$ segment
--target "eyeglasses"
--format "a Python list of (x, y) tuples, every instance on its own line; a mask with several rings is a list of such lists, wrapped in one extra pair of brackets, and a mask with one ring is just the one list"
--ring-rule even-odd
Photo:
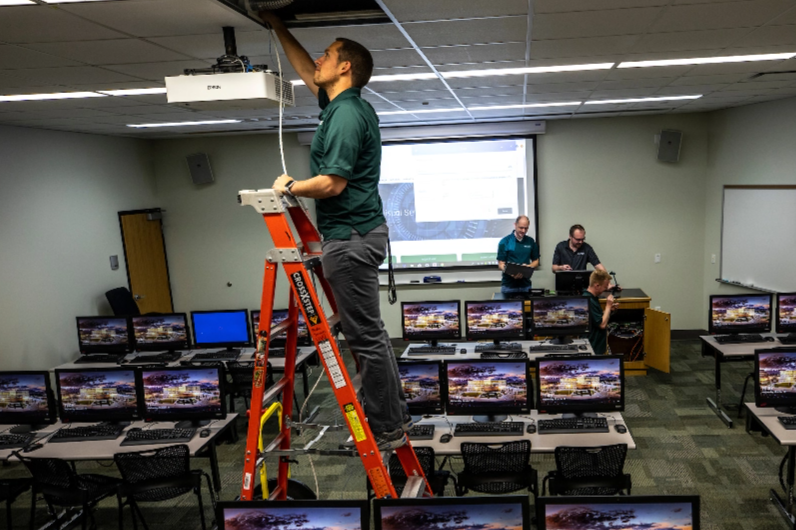
[(585, 237), (581, 238), (575, 238), (573, 237), (572, 239), (577, 242), (584, 242), (586, 238)]

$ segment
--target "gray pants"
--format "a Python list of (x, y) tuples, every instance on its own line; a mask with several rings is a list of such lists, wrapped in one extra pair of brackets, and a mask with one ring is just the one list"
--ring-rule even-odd
[(388, 334), (380, 317), (379, 275), (378, 268), (384, 261), (388, 236), (388, 226), (383, 224), (362, 236), (352, 229), (351, 240), (328, 240), (323, 243), (322, 267), (336, 301), (343, 333), (352, 352), (357, 356), (360, 362), (364, 408), (369, 424), (374, 433), (393, 431), (401, 427), (406, 406), (398, 372), (398, 367)]

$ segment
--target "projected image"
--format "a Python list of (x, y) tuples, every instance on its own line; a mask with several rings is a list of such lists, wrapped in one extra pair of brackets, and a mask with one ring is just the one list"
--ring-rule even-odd
[(533, 320), (536, 334), (542, 334), (546, 330), (552, 330), (572, 328), (587, 327), (589, 322), (588, 303), (587, 298), (554, 298), (546, 299), (542, 298), (533, 301)]
[(721, 296), (713, 297), (711, 311), (714, 330), (742, 331), (746, 328), (753, 328), (770, 327), (770, 296), (766, 295), (735, 296)]
[(7, 413), (15, 413), (34, 414), (41, 413), (44, 417), (48, 412), (48, 401), (46, 389), (45, 376), (41, 374), (20, 374), (6, 373), (0, 375), (0, 412)]
[(144, 401), (148, 413), (156, 413), (160, 411), (176, 412), (182, 410), (193, 412), (220, 412), (222, 406), (221, 402), (218, 375), (218, 369), (200, 369), (173, 369), (158, 371), (144, 371), (142, 377), (144, 388)]
[(469, 405), (498, 404), (504, 404), (508, 406), (524, 406), (527, 402), (527, 389), (526, 366), (524, 362), (508, 362), (494, 363), (482, 360), (477, 362), (451, 362), (447, 364), (448, 394), (448, 402), (461, 408)]
[(349, 507), (342, 508), (332, 507), (315, 508), (309, 507), (300, 508), (258, 507), (256, 508), (227, 508), (223, 510), (224, 530), (361, 530), (361, 512), (355, 508)]
[(164, 315), (162, 316), (145, 316), (132, 318), (135, 339), (137, 344), (163, 344), (179, 342), (187, 342), (188, 338), (187, 331), (187, 327), (184, 316), (180, 315)]
[(404, 330), (406, 337), (435, 335), (446, 336), (458, 336), (460, 323), (459, 318), (459, 302), (424, 302), (422, 303), (406, 303), (402, 305), (403, 310)]
[(523, 337), (523, 302), (495, 301), (497, 302), (471, 302), (466, 305), (467, 328), (468, 336), (475, 339), (479, 336), (490, 338), (496, 336), (510, 336)]
[(124, 345), (128, 344), (129, 339), (128, 334), (127, 320), (124, 318), (82, 318), (78, 320), (78, 332), (81, 345), (86, 346), (103, 346)]
[(788, 295), (780, 295), (778, 298), (778, 318), (780, 327), (789, 331), (796, 330), (796, 294), (792, 294)]
[(496, 500), (493, 504), (468, 504), (464, 501), (460, 504), (430, 505), (400, 506), (393, 506), (385, 505), (381, 507), (381, 530), (523, 530), (523, 515), (521, 505), (514, 503), (502, 503)]
[(761, 398), (766, 399), (785, 397), (796, 397), (796, 347), (793, 352), (783, 352), (759, 353), (759, 367), (758, 376), (760, 384), (760, 388)]
[(495, 254), (499, 240), (512, 232), (514, 219), (521, 214), (527, 214), (531, 219), (530, 236), (536, 238), (535, 214), (531, 211), (535, 203), (533, 181), (527, 170), (527, 142), (523, 139), (504, 140), (452, 141), (415, 144), (384, 144), (379, 192), (389, 228), (395, 268), (414, 268), (496, 264)]
[(620, 359), (616, 358), (602, 359), (580, 359), (539, 360), (538, 365), (540, 380), (540, 404), (548, 407), (571, 404), (618, 405), (622, 404), (621, 387)]
[(77, 416), (82, 412), (123, 412), (134, 413), (137, 409), (137, 401), (134, 371), (130, 370), (110, 371), (58, 372), (61, 403), (65, 412), (72, 416)]
[(410, 363), (399, 363), (399, 373), (406, 401), (409, 406), (417, 405), (422, 406), (426, 405), (439, 404), (441, 400), (439, 373), (439, 365), (430, 363)]
[(691, 503), (665, 503), (591, 504), (548, 504), (545, 508), (545, 529), (550, 530), (644, 530), (692, 530), (694, 522)]

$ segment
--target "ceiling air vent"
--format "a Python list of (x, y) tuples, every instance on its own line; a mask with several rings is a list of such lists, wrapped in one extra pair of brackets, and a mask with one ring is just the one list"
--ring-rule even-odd
[[(271, 5), (283, 5), (285, 6), (274, 10), (284, 21), (289, 28), (301, 28), (331, 26), (342, 26), (391, 23), (390, 20), (375, 0), (294, 0), (290, 2), (286, 0), (270, 0)], [(216, 0), (241, 12), (246, 12), (246, 6), (250, 2), (252, 6), (269, 4), (266, 0)]]

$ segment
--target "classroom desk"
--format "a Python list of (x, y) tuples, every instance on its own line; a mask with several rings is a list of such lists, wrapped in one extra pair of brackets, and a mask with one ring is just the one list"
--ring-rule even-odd
[[(611, 412), (600, 414), (608, 419), (609, 433), (541, 434), (537, 433), (529, 434), (523, 428), (523, 434), (518, 436), (453, 437), (449, 442), (444, 444), (439, 441), (443, 434), (453, 434), (456, 423), (467, 423), (472, 419), (468, 416), (435, 416), (422, 418), (418, 424), (435, 424), (434, 440), (412, 440), (412, 447), (432, 447), (436, 455), (455, 455), (461, 453), (461, 442), (470, 442), (496, 444), (519, 440), (530, 440), (532, 453), (553, 453), (558, 446), (589, 447), (610, 445), (623, 443), (628, 445), (628, 449), (635, 449), (636, 445), (629, 430), (621, 434), (615, 431), (615, 424), (626, 424), (620, 412)], [(561, 415), (539, 415), (537, 410), (532, 410), (529, 415), (510, 415), (511, 421), (520, 421), (525, 424), (534, 423), (540, 419), (555, 419)]]
[[(412, 343), (406, 346), (400, 357), (401, 360), (449, 360), (453, 361), (472, 360), (480, 359), (480, 353), (475, 353), (475, 345), (485, 343), (479, 342), (445, 342), (445, 344), (452, 344), (456, 349), (456, 353), (445, 355), (432, 355), (428, 354), (418, 355), (409, 355), (408, 350), (414, 345), (419, 345), (422, 343)], [(582, 346), (586, 347), (577, 351), (560, 352), (550, 351), (536, 351), (529, 354), (529, 348), (531, 345), (538, 346), (548, 341), (531, 341), (527, 340), (515, 341), (509, 341), (520, 343), (529, 360), (533, 361), (548, 354), (562, 353), (566, 354), (593, 355), (594, 353), (587, 339), (576, 339), (572, 343), (577, 346)]]
[[(46, 442), (50, 434), (65, 426), (60, 421), (38, 432), (36, 439), (43, 443), (43, 447), (32, 452), (20, 454), (34, 458), (57, 458), (70, 461), (80, 461), (113, 460), (115, 453), (146, 451), (177, 444), (158, 444), (121, 446), (125, 436), (123, 432), (116, 440), (87, 441), (52, 443)], [(198, 427), (196, 433), (188, 444), (191, 457), (207, 457), (210, 461), (212, 482), (216, 492), (221, 490), (221, 481), (215, 442), (219, 436), (232, 426), (238, 415), (232, 412), (223, 420), (216, 420), (208, 427)], [(171, 428), (175, 422), (159, 422), (155, 425), (141, 421), (136, 421), (125, 428), (125, 432), (132, 428)], [(7, 460), (13, 456), (12, 452), (19, 449), (0, 451), (0, 459)], [(209, 428), (211, 432), (210, 436), (201, 439), (199, 432), (205, 428)], [(86, 423), (73, 423), (74, 426), (91, 425)]]
[(794, 502), (794, 486), (796, 471), (796, 430), (786, 430), (776, 418), (785, 415), (772, 408), (759, 408), (753, 403), (744, 403), (748, 410), (746, 421), (746, 429), (747, 433), (756, 432), (761, 432), (769, 434), (781, 445), (788, 448), (788, 459), (786, 475), (787, 492), (784, 501), (775, 489), (770, 489), (770, 499), (788, 524), (791, 529), (796, 528), (796, 518), (793, 514)]
[(733, 421), (723, 409), (732, 410), (738, 410), (738, 406), (721, 404), (721, 364), (729, 362), (741, 362), (754, 360), (754, 350), (785, 346), (777, 340), (777, 335), (769, 333), (762, 336), (770, 337), (775, 340), (756, 343), (732, 344), (720, 344), (716, 341), (714, 336), (700, 336), (702, 351), (702, 356), (713, 356), (715, 361), (714, 376), (716, 396), (715, 401), (710, 397), (706, 399), (708, 405), (729, 429), (733, 427)]

